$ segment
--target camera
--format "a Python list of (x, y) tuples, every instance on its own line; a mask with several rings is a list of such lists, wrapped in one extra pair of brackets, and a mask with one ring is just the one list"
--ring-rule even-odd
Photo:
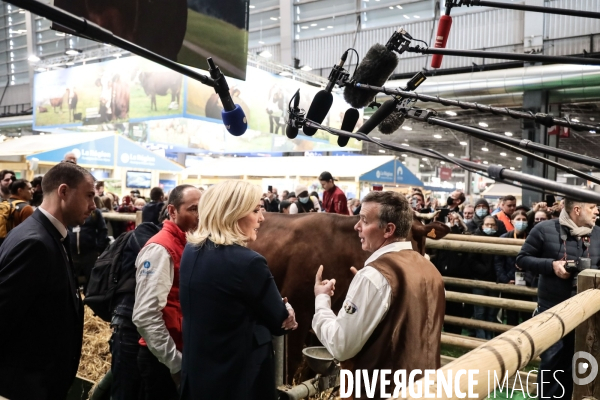
[(567, 272), (573, 275), (578, 273), (586, 269), (590, 269), (591, 267), (591, 259), (589, 258), (581, 258), (581, 257), (576, 260), (573, 260), (567, 261), (564, 267)]

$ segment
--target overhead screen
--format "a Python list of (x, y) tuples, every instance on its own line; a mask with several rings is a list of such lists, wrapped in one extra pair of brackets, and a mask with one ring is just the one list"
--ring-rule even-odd
[[(246, 73), (248, 38), (248, 18), (249, 0), (171, 0), (167, 1), (117, 0), (98, 1), (80, 0), (54, 0), (55, 6), (94, 22), (122, 38), (177, 62), (198, 68), (207, 69), (206, 58), (210, 56), (226, 75), (245, 80)], [(52, 27), (60, 30), (60, 26)]]

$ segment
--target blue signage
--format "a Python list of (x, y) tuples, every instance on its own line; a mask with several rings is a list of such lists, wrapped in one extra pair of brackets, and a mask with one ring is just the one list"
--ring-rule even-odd
[(420, 187), (424, 186), (423, 182), (418, 179), (414, 174), (399, 161), (396, 160), (396, 184), (408, 185), (413, 186), (420, 186)]
[(101, 166), (114, 166), (114, 136), (104, 138), (85, 142), (57, 149), (28, 156), (27, 159), (36, 158), (40, 161), (45, 162), (59, 162), (63, 160), (66, 153), (73, 152), (77, 158), (79, 164)]
[(409, 170), (399, 161), (395, 160), (392, 160), (362, 175), (359, 180), (363, 181), (387, 184), (394, 184), (416, 186), (421, 186), (425, 185)]
[(395, 183), (395, 160), (392, 160), (372, 170), (361, 176), (359, 180), (362, 181), (375, 182), (388, 183), (392, 184)]
[(182, 170), (183, 168), (159, 155), (139, 146), (134, 142), (119, 135), (117, 136), (118, 148), (118, 152), (116, 162), (117, 166), (127, 168), (135, 168), (178, 172)]

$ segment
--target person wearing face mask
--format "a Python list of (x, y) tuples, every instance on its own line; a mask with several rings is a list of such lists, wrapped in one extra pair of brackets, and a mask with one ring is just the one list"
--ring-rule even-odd
[(455, 190), (455, 191), (451, 193), (449, 197), (447, 198), (446, 207), (444, 208), (448, 208), (451, 212), (460, 212), (459, 209), (460, 205), (464, 203), (466, 199), (465, 194), (461, 191)]
[[(521, 269), (516, 265), (516, 257), (510, 256), (500, 256), (496, 255), (494, 263), (497, 279), (497, 283), (512, 284), (516, 284), (516, 273), (522, 273)], [(515, 229), (499, 236), (503, 238), (526, 239), (529, 229), (527, 218), (527, 213), (523, 210), (516, 210), (512, 216), (512, 223)], [(507, 324), (515, 326), (519, 324), (521, 317), (524, 322), (531, 317), (531, 313), (520, 313), (519, 311), (507, 310)], [(535, 277), (532, 273), (528, 272), (524, 274), (525, 285), (530, 287), (534, 286)], [(503, 293), (502, 297), (513, 299), (529, 301), (531, 298)]]
[[(539, 314), (568, 299), (576, 294), (576, 275), (566, 272), (565, 263), (571, 260), (583, 262), (593, 269), (597, 269), (600, 264), (600, 229), (595, 228), (595, 222), (599, 212), (596, 204), (567, 199), (558, 219), (538, 223), (530, 232), (517, 257), (517, 263), (523, 270), (539, 275), (537, 309), (534, 314)], [(573, 330), (541, 354), (540, 370), (552, 370), (555, 379), (542, 380), (538, 375), (538, 387), (547, 398), (571, 399), (573, 390), (572, 367), (571, 361), (574, 354), (574, 333)]]
[(292, 203), (289, 208), (289, 214), (293, 214), (315, 212), (320, 212), (321, 210), (318, 199), (312, 196), (309, 196), (308, 189), (305, 185), (300, 185), (296, 187), (297, 202)]
[[(488, 201), (482, 198), (477, 200), (474, 206), (474, 211), (473, 218), (470, 222), (466, 224), (469, 231), (474, 234), (479, 230), (480, 230), (483, 223), (483, 219), (490, 214), (490, 207)], [(507, 232), (505, 225), (500, 221), (496, 219), (496, 223), (498, 234), (499, 235), (503, 234)]]
[[(496, 275), (494, 267), (494, 255), (490, 254), (472, 253), (469, 256), (469, 265), (471, 269), (471, 279), (486, 281), (491, 282), (496, 282)], [(473, 234), (477, 236), (494, 237), (499, 237), (497, 221), (493, 216), (488, 216), (483, 218), (481, 227)], [(488, 307), (475, 305), (473, 318), (477, 320), (492, 322), (497, 322), (496, 317), (499, 309)], [(475, 288), (472, 294), (494, 297), (498, 297), (498, 292), (483, 289)], [(493, 338), (493, 332), (482, 329), (476, 329), (476, 337), (489, 340)]]

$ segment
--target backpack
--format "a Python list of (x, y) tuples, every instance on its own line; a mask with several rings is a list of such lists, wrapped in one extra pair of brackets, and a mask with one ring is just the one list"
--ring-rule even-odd
[(0, 241), (4, 240), (10, 230), (14, 228), (14, 215), (15, 211), (21, 211), (28, 203), (22, 200), (10, 199), (9, 200), (0, 201)]
[(117, 294), (126, 293), (134, 293), (136, 284), (135, 277), (136, 270), (135, 261), (137, 254), (150, 238), (160, 231), (160, 227), (152, 223), (142, 223), (135, 230), (123, 233), (100, 255), (92, 269), (84, 300), (84, 304), (88, 305), (94, 313), (105, 321), (110, 322), (113, 314), (113, 299)]

